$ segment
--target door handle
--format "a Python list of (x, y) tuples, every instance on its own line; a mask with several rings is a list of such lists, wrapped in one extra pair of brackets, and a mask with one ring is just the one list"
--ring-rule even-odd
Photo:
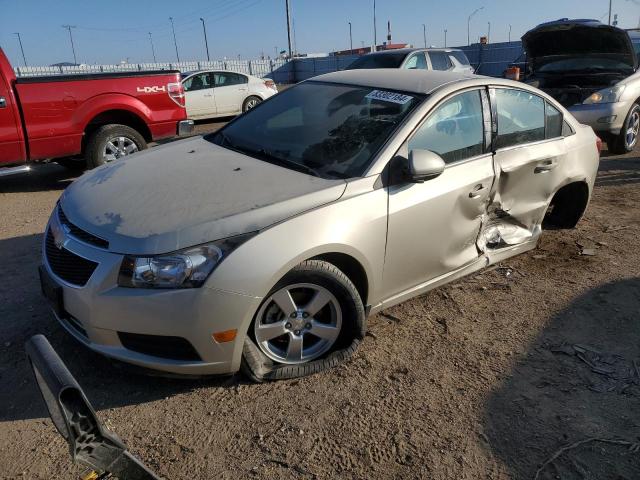
[(534, 170), (534, 173), (538, 174), (541, 173), (545, 173), (550, 171), (554, 169), (558, 166), (558, 162), (553, 159), (545, 159), (547, 160), (540, 161), (537, 165)]
[(474, 199), (479, 198), (482, 194), (482, 192), (487, 189), (486, 188), (483, 184), (479, 184), (474, 187), (474, 188), (469, 194), (469, 198)]
[(7, 102), (5, 97), (0, 97), (0, 108), (6, 108), (7, 106)]
[(214, 95), (210, 94), (205, 94), (202, 96), (207, 97), (211, 97)]

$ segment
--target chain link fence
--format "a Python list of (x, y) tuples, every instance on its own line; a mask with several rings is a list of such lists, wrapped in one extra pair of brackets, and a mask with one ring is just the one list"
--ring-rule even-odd
[[(184, 72), (210, 69), (215, 70), (228, 70), (264, 78), (270, 78), (277, 83), (295, 83), (319, 75), (345, 69), (359, 56), (350, 54), (349, 56), (334, 56), (311, 58), (297, 58), (292, 61), (284, 59), (231, 60), (200, 61), (169, 63), (147, 63), (103, 65), (16, 67), (15, 72), (18, 77), (122, 72), (137, 71), (178, 70)], [(505, 69), (511, 65), (525, 66), (525, 59), (521, 41), (485, 45), (477, 44), (457, 48), (463, 50), (479, 74), (498, 77), (502, 76)]]

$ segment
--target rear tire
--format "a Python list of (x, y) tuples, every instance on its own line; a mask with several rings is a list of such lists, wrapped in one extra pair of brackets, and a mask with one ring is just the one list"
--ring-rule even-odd
[[(241, 366), (242, 373), (254, 382), (260, 382), (301, 377), (320, 372), (344, 362), (348, 360), (364, 337), (366, 330), (366, 319), (364, 306), (356, 288), (346, 275), (332, 264), (318, 260), (308, 260), (295, 267), (280, 280), (268, 294), (254, 317), (244, 344)], [(281, 322), (289, 324), (290, 332), (274, 338), (274, 343), (286, 344), (288, 358), (288, 347), (293, 340), (296, 320), (289, 321), (284, 311), (278, 312), (278, 304), (274, 310), (281, 316), (266, 322), (266, 312), (273, 311), (275, 302), (271, 297), (289, 288), (301, 288), (300, 285), (327, 293), (335, 303), (340, 314), (339, 331), (329, 348), (319, 351), (317, 356), (311, 356), (309, 361), (304, 360), (303, 352), (312, 351), (320, 338), (310, 333), (302, 333), (303, 338), (300, 342), (301, 355), (295, 363), (277, 360), (277, 346), (272, 349), (270, 341), (259, 342), (256, 337), (256, 321), (261, 325), (274, 325)], [(325, 307), (301, 322), (318, 322), (322, 313), (334, 308), (333, 304), (327, 303)], [(303, 316), (302, 310), (307, 306), (298, 309)]]
[(610, 153), (617, 154), (624, 154), (632, 152), (637, 143), (640, 130), (640, 106), (636, 102), (632, 107), (627, 116), (620, 132), (617, 136), (612, 137), (607, 143)]
[(243, 113), (253, 108), (263, 101), (262, 100), (261, 98), (256, 96), (249, 96), (243, 103), (243, 107), (242, 109)]
[[(139, 132), (132, 128), (125, 125), (115, 124), (108, 124), (100, 127), (92, 133), (87, 142), (85, 152), (85, 156), (87, 169), (92, 169), (136, 152), (147, 148), (147, 144), (144, 138)], [(114, 152), (114, 146), (118, 148)], [(121, 150), (118, 145), (122, 145)]]

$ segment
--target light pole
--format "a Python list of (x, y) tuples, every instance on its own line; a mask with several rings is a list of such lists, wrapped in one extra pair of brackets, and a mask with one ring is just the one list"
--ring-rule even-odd
[(17, 36), (19, 43), (25, 67), (27, 66), (27, 63), (22, 44), (20, 34), (19, 32), (16, 32), (13, 34), (17, 35)]
[(612, 9), (612, 0), (609, 0), (609, 4), (608, 21), (608, 25), (611, 25)]
[(349, 30), (350, 48), (351, 53), (353, 53), (353, 49), (352, 32), (352, 23), (350, 22), (348, 22), (349, 26)]
[(291, 32), (291, 24), (290, 5), (289, 0), (286, 0), (286, 11), (287, 25), (288, 45), (289, 55), (289, 59), (292, 60), (292, 53)]
[(474, 16), (480, 11), (484, 9), (484, 6), (478, 8), (474, 11), (468, 16), (468, 47), (470, 44), (470, 23), (473, 16)]
[(446, 29), (444, 29), (444, 48), (448, 47), (447, 46), (447, 34), (448, 30)]
[(491, 40), (491, 22), (488, 22), (488, 26), (487, 43), (489, 44)]
[(171, 23), (172, 30), (176, 55), (178, 63), (180, 62), (180, 60), (178, 50), (177, 43), (174, 26), (173, 18), (171, 17), (169, 17), (169, 19)]
[(373, 52), (377, 51), (377, 40), (376, 19), (376, 0), (373, 0), (373, 21), (374, 39)]
[(509, 26), (508, 41), (511, 42), (511, 35), (512, 29), (512, 25), (510, 24)]
[(423, 31), (424, 47), (427, 48), (426, 30), (426, 26), (427, 25), (423, 24)]
[(152, 37), (152, 33), (150, 32), (148, 32), (149, 37), (152, 50), (153, 59), (154, 63), (158, 62), (156, 60), (155, 50)]
[(72, 49), (73, 56), (74, 58), (74, 64), (78, 65), (77, 64), (76, 54), (71, 31), (72, 28), (76, 28), (76, 26), (70, 25), (63, 25), (62, 27), (68, 30)]
[(205, 45), (206, 49), (207, 56), (207, 60), (210, 61), (209, 51), (208, 46), (207, 36), (205, 22), (203, 18), (200, 18), (203, 28)]

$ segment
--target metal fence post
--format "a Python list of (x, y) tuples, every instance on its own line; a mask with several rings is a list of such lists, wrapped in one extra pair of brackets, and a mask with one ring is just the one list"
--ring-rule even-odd
[(252, 67), (252, 63), (250, 59), (248, 62), (248, 65), (249, 75), (253, 75)]

